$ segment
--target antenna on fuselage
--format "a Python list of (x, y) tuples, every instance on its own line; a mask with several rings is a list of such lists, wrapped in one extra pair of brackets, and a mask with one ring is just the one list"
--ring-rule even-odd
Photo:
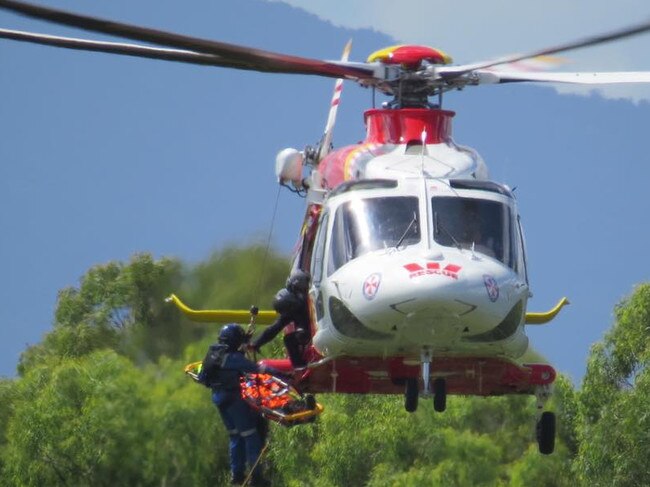
[(421, 133), (421, 171), (423, 178), (425, 174), (424, 171), (424, 159), (426, 147), (427, 134), (426, 127), (425, 125)]

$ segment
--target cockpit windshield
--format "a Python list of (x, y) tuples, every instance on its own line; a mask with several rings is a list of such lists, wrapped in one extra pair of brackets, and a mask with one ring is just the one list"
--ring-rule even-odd
[(513, 218), (509, 207), (501, 202), (483, 199), (456, 197), (435, 197), (431, 200), (433, 216), (433, 238), (440, 245), (465, 249), (470, 249), (496, 259), (512, 268), (516, 267), (516, 237)]
[(417, 197), (380, 197), (376, 198), (356, 199), (344, 203), (336, 210), (330, 246), (330, 257), (328, 261), (328, 275), (332, 273), (346, 263), (366, 253), (383, 248), (404, 247), (420, 242), (421, 238), (419, 210)]

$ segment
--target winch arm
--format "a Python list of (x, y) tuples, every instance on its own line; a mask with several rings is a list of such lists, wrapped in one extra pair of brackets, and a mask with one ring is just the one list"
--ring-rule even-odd
[[(176, 295), (172, 294), (166, 300), (166, 302), (171, 302), (190, 320), (196, 322), (207, 322), (220, 324), (233, 323), (246, 323), (250, 321), (250, 310), (195, 310), (189, 307), (184, 303)], [(271, 310), (260, 310), (256, 317), (256, 324), (261, 325), (268, 325), (274, 322), (278, 316), (276, 312)]]

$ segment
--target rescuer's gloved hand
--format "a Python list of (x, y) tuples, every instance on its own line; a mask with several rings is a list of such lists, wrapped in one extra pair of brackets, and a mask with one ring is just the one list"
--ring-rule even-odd
[(296, 335), (297, 340), (301, 345), (305, 345), (309, 343), (310, 339), (310, 337), (309, 333), (305, 330), (301, 328), (297, 328), (295, 332), (295, 337)]

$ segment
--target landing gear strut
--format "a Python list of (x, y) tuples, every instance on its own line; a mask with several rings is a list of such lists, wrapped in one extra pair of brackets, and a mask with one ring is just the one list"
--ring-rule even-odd
[(422, 369), (423, 391), (423, 396), (427, 397), (431, 395), (430, 386), (430, 373), (431, 353), (429, 349), (425, 347), (422, 351), (421, 356)]
[(443, 412), (446, 408), (447, 387), (445, 378), (439, 377), (433, 381), (433, 391), (430, 390), (430, 375), (431, 353), (428, 348), (424, 348), (421, 355), (422, 367), (423, 390), (422, 395), (426, 397), (433, 395), (434, 410), (438, 412)]
[(406, 411), (411, 413), (417, 411), (419, 396), (425, 397), (433, 397), (434, 410), (438, 412), (442, 412), (446, 410), (447, 390), (447, 384), (446, 379), (442, 377), (438, 377), (433, 380), (433, 390), (431, 390), (431, 351), (426, 347), (422, 348), (421, 359), (422, 368), (421, 372), (423, 388), (421, 393), (419, 388), (418, 377), (412, 377), (403, 379), (405, 386), (405, 407)]
[(550, 397), (551, 393), (551, 388), (547, 385), (537, 387), (535, 393), (537, 400), (537, 408), (536, 437), (540, 454), (547, 455), (553, 453), (555, 441), (556, 422), (555, 413), (548, 411), (542, 411), (546, 402)]

